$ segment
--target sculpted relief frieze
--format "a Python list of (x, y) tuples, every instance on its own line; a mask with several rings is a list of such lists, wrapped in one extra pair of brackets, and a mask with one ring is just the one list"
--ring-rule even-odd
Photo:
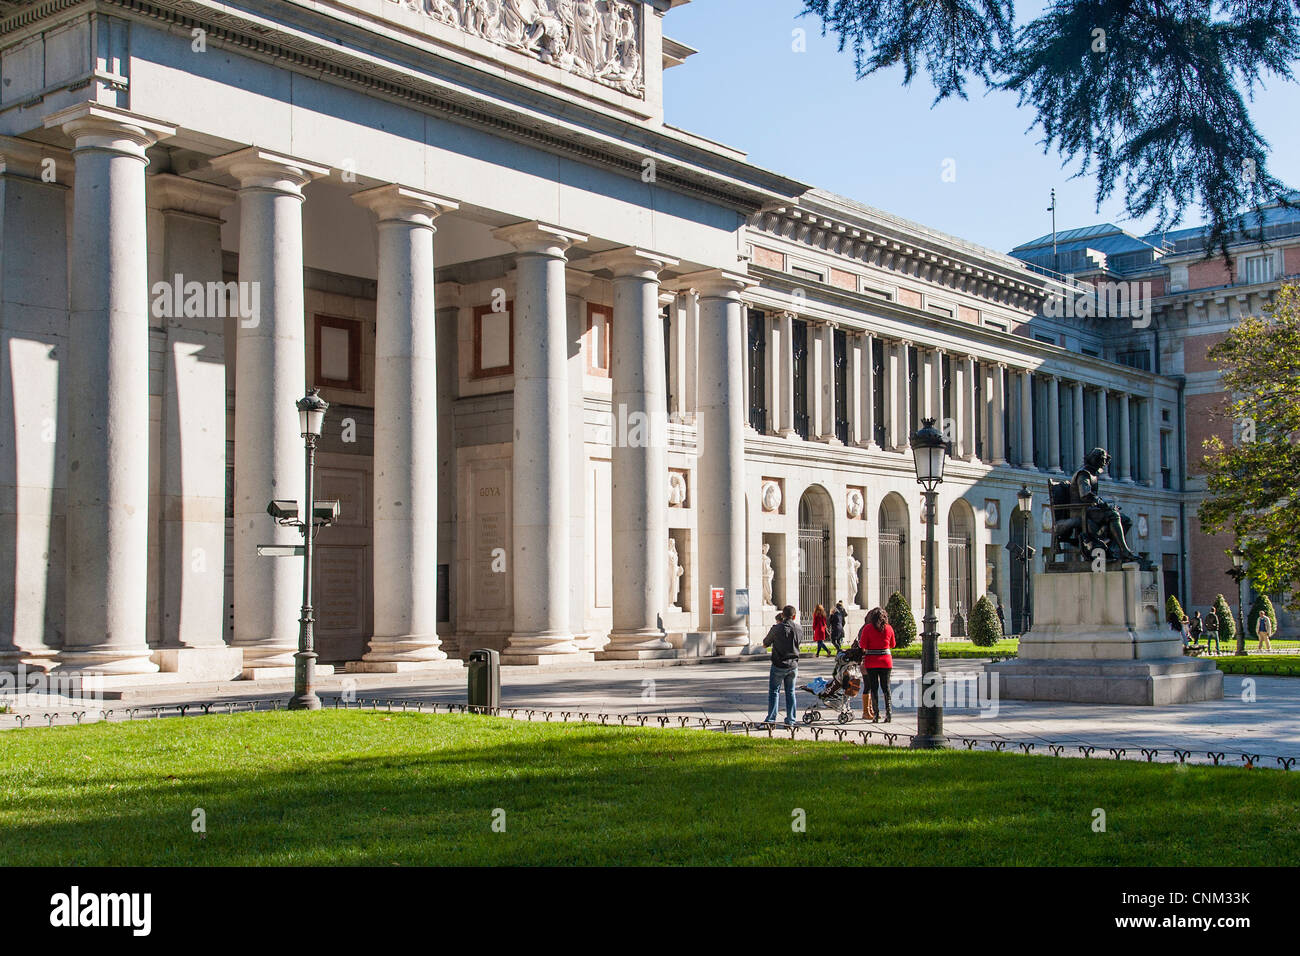
[(628, 0), (389, 0), (484, 40), (525, 54), (585, 78), (639, 97), (644, 94), (644, 74), (637, 6)]

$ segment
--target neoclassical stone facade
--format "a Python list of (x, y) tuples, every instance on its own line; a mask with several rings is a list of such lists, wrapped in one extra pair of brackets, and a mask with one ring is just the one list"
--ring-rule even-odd
[[(319, 496), (341, 501), (341, 520), (317, 536), (318, 644), (324, 663), (360, 672), (428, 669), (484, 645), (523, 665), (745, 651), (761, 638), (777, 605), (846, 602), (857, 616), (897, 588), (921, 605), (920, 507), (906, 440), (921, 418), (941, 419), (955, 447), (939, 515), (939, 606), (945, 632), (958, 633), (973, 600), (990, 591), (1018, 614), (1019, 592), (1007, 542), (1040, 535), (1041, 514), (1021, 521), (1015, 493), (1027, 481), (1043, 506), (1047, 477), (1065, 475), (1093, 443), (1115, 447), (1117, 497), (1140, 519), (1138, 549), (1156, 556), (1181, 544), (1156, 538), (1180, 508), (1152, 471), (1164, 415), (1179, 402), (1176, 382), (1037, 341), (1023, 334), (1053, 286), (1023, 263), (752, 166), (741, 153), (663, 124), (661, 71), (692, 52), (661, 33), (672, 0), (506, 2), (50, 0), (0, 6), (0, 332), (4, 356), (0, 395), (0, 663), (119, 675), (190, 679), (283, 674), (296, 647), (302, 559), (259, 556), (257, 546), (297, 541), (266, 515), (267, 501), (302, 497), (303, 448), (293, 403), (310, 383), (331, 403), (318, 459)], [(713, 587), (726, 589), (722, 614), (708, 600)]]

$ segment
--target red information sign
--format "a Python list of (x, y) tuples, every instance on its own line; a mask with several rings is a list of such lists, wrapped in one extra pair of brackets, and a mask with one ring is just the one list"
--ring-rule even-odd
[(715, 615), (721, 615), (725, 614), (725, 588), (716, 588), (711, 588), (711, 613)]

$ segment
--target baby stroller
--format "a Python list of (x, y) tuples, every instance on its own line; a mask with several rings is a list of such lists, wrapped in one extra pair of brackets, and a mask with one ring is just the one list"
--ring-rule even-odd
[[(830, 682), (820, 676), (801, 688), (815, 695), (824, 706), (834, 712), (838, 723), (845, 724), (853, 720), (852, 701), (862, 690), (863, 682), (861, 663), (863, 656), (862, 649), (856, 645), (837, 654)], [(816, 706), (804, 709), (803, 722), (810, 724), (824, 719), (821, 711)]]

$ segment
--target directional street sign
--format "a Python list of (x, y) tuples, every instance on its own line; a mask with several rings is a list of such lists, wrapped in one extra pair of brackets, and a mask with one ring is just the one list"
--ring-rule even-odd
[(304, 546), (300, 545), (257, 545), (257, 554), (260, 556), (283, 557), (298, 556), (304, 556), (305, 552)]

